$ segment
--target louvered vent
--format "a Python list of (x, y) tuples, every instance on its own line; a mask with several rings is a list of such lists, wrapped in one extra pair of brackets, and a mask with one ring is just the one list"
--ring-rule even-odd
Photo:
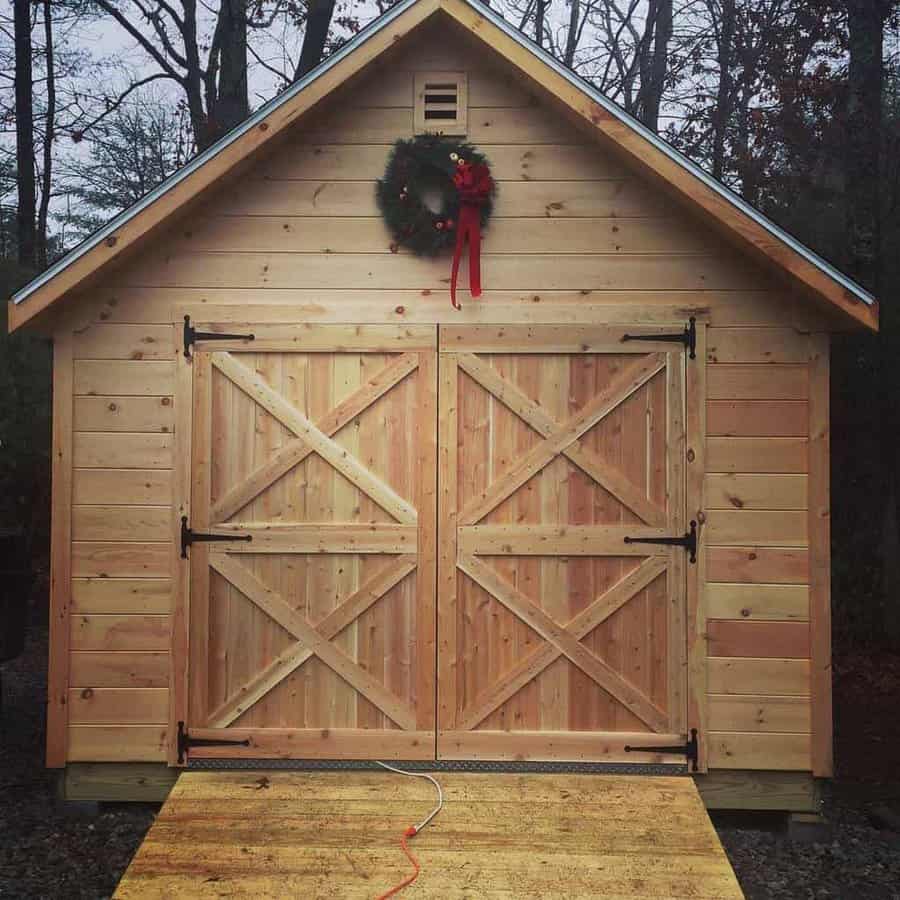
[(414, 121), (416, 133), (441, 133), (449, 135), (465, 135), (467, 128), (467, 84), (465, 72), (438, 72), (436, 73), (417, 73), (415, 79), (415, 112)]

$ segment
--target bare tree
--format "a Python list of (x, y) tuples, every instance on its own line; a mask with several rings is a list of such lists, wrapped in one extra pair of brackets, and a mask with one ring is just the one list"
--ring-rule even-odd
[(536, 0), (536, 7), (534, 31), (535, 31), (535, 40), (539, 46), (543, 46), (544, 40), (544, 33), (547, 14), (548, 0)]
[(74, 202), (74, 209), (59, 214), (77, 238), (87, 236), (113, 214), (137, 201), (181, 166), (189, 159), (193, 146), (188, 110), (183, 102), (174, 107), (166, 96), (151, 89), (138, 95), (133, 103), (122, 106), (92, 129), (86, 141), (89, 146), (88, 155), (82, 153), (68, 160), (60, 173), (67, 198)]
[(335, 0), (309, 0), (303, 44), (298, 64), (294, 74), (295, 80), (300, 78), (316, 66), (322, 60), (330, 28), (335, 6)]
[(660, 108), (668, 74), (668, 52), (673, 26), (673, 11), (672, 0), (649, 0), (649, 4), (644, 34), (641, 39), (639, 52), (640, 82), (637, 106), (637, 114), (644, 124), (656, 131), (658, 127)]
[(37, 230), (37, 264), (42, 269), (48, 265), (48, 218), (53, 178), (53, 147), (56, 118), (56, 80), (52, 8), (50, 0), (43, 0), (44, 51), (46, 75), (46, 106), (43, 141), (40, 202), (38, 211)]
[(709, 0), (712, 23), (715, 35), (719, 74), (715, 106), (712, 115), (713, 139), (712, 162), (712, 174), (721, 181), (723, 175), (726, 140), (726, 128), (731, 116), (731, 110), (734, 102), (732, 59), (734, 46), (735, 0), (722, 0), (719, 6), (715, 0)]
[(212, 36), (207, 43), (198, 20), (197, 0), (180, 0), (180, 8), (166, 0), (94, 0), (137, 43), (156, 66), (157, 71), (133, 84), (109, 104), (109, 109), (85, 127), (91, 127), (117, 107), (125, 97), (138, 87), (155, 80), (170, 80), (182, 87), (190, 114), (197, 149), (204, 149), (246, 117), (249, 111), (247, 80), (247, 43), (248, 15), (247, 0), (220, 0)]
[[(882, 287), (880, 275), (884, 262), (881, 255), (881, 170), (884, 26), (892, 4), (883, 0), (849, 0), (847, 4), (849, 57), (847, 91), (845, 164), (846, 182), (846, 222), (847, 244), (845, 264), (854, 277), (878, 291)], [(881, 438), (883, 485), (881, 518), (883, 627), (895, 644), (900, 644), (900, 628), (897, 611), (900, 594), (900, 488), (896, 456), (900, 431), (900, 403), (895, 386), (897, 354), (900, 349), (900, 313), (897, 296), (885, 298), (881, 311), (878, 362)]]
[(26, 268), (36, 264), (36, 199), (34, 133), (34, 114), (32, 44), (31, 36), (32, 26), (31, 12), (29, 0), (14, 0), (16, 152), (18, 205), (17, 210), (17, 253), (19, 263)]

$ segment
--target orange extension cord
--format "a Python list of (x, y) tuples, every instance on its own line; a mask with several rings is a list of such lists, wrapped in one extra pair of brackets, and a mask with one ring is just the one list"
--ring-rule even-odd
[(379, 896), (376, 900), (386, 900), (410, 885), (418, 878), (421, 869), (418, 861), (409, 848), (407, 839), (414, 837), (441, 811), (443, 803), (443, 796), (440, 785), (434, 778), (426, 773), (407, 772), (379, 761), (378, 764), (389, 771), (411, 777), (424, 778), (431, 782), (437, 790), (438, 798), (438, 803), (425, 819), (417, 825), (411, 825), (403, 833), (400, 839), (401, 848), (413, 867), (414, 872), (402, 881)]
[(376, 900), (384, 900), (395, 895), (415, 881), (420, 873), (420, 866), (416, 858), (409, 849), (407, 842), (407, 838), (413, 837), (417, 834), (417, 830), (415, 826), (409, 826), (400, 838), (400, 846), (414, 868), (414, 872), (405, 879), (379, 896)]

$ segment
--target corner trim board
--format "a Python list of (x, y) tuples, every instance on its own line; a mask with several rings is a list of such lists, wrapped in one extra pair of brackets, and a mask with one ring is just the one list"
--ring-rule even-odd
[(65, 765), (68, 753), (68, 709), (70, 621), (72, 574), (71, 542), (72, 528), (73, 366), (73, 338), (71, 330), (66, 329), (55, 335), (53, 344), (51, 481), (52, 487), (51, 512), (51, 561), (48, 673), (48, 701), (46, 747), (46, 764), (48, 768), (60, 768)]

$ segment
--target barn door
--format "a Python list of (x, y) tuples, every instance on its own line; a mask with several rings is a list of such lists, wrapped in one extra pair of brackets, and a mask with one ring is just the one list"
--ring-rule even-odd
[(622, 333), (641, 329), (473, 326), (441, 328), (440, 368), (438, 642), (438, 753), (441, 758), (546, 759), (686, 762), (684, 757), (624, 751), (625, 746), (658, 746), (685, 743), (685, 549), (624, 540), (684, 535), (684, 352), (672, 343), (622, 342)]
[(434, 599), (436, 384), (435, 328), (379, 326), (266, 326), (250, 324), (203, 328), (255, 334), (250, 341), (201, 341), (194, 347), (190, 530), (234, 537), (233, 541), (196, 541), (187, 549), (191, 566), (187, 724), (190, 756), (301, 757), (434, 757)]

